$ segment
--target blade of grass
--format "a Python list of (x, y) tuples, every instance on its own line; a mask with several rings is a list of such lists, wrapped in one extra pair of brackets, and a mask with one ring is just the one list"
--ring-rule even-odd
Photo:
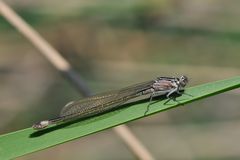
[[(77, 121), (56, 126), (41, 131), (35, 132), (32, 128), (28, 128), (0, 136), (0, 159), (9, 159), (14, 158), (30, 153), (51, 147), (68, 141), (88, 135), (121, 124), (143, 117), (147, 107), (148, 103), (147, 101), (141, 103), (135, 104), (129, 104), (124, 108), (117, 110), (98, 116), (82, 121)], [(187, 93), (193, 96), (185, 95), (181, 96), (176, 99), (184, 104), (200, 99), (224, 92), (233, 89), (240, 87), (240, 76), (233, 78), (209, 83), (193, 87), (186, 89), (186, 93)], [(179, 103), (172, 101), (166, 104), (163, 103), (167, 100), (161, 100), (163, 101), (158, 101), (150, 106), (150, 111), (149, 109), (148, 115), (163, 111), (174, 107), (181, 106)]]

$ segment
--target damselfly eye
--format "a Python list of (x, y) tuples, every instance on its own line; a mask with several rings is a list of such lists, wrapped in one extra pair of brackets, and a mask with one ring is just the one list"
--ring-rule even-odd
[(181, 76), (179, 81), (180, 81), (181, 86), (184, 87), (186, 86), (188, 82), (188, 78), (185, 76)]

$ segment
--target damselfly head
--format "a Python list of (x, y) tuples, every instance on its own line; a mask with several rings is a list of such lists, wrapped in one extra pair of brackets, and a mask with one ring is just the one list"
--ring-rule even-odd
[(183, 75), (183, 77), (182, 75), (179, 79), (179, 82), (180, 86), (184, 88), (186, 86), (188, 82), (188, 77), (187, 77)]

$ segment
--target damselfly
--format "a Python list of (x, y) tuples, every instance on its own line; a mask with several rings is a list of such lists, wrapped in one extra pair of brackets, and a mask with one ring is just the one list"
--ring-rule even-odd
[(65, 105), (61, 111), (60, 115), (56, 118), (41, 121), (33, 125), (33, 129), (42, 129), (47, 127), (52, 124), (59, 124), (59, 123), (73, 120), (78, 119), (83, 119), (91, 117), (121, 107), (125, 103), (137, 97), (145, 95), (150, 95), (150, 104), (153, 97), (162, 95), (166, 95), (166, 99), (175, 99), (171, 96), (175, 93), (181, 95), (184, 93), (184, 89), (188, 82), (188, 78), (185, 76), (178, 77), (180, 78), (174, 77), (159, 77), (154, 80), (149, 81), (142, 83), (134, 85), (118, 90), (103, 93), (99, 94), (86, 98), (77, 101), (73, 101)]

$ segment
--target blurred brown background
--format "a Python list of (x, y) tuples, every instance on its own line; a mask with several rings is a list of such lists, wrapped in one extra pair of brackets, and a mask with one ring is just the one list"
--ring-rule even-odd
[[(178, 76), (183, 74), (190, 77), (190, 86), (239, 75), (240, 59), (240, 12), (239, 7), (240, 1), (234, 0), (204, 0), (200, 1), (194, 0), (124, 0), (120, 1), (106, 0), (92, 0), (84, 1), (70, 0), (66, 1), (58, 0), (47, 1), (15, 0), (6, 0), (16, 11), (55, 47), (57, 48), (82, 76), (94, 93), (115, 89), (154, 78), (158, 76)], [(174, 160), (205, 160), (210, 159), (231, 160), (240, 159), (240, 122), (239, 89), (213, 97), (149, 117), (128, 123), (130, 127), (157, 159)], [(68, 102), (80, 98), (76, 91), (26, 39), (22, 36), (0, 15), (0, 130), (1, 134), (29, 127), (36, 121), (56, 116), (61, 108)], [(113, 159), (126, 160), (135, 158), (118, 137), (111, 130), (108, 130), (20, 158), (18, 160), (43, 159), (76, 159), (99, 160)]]

